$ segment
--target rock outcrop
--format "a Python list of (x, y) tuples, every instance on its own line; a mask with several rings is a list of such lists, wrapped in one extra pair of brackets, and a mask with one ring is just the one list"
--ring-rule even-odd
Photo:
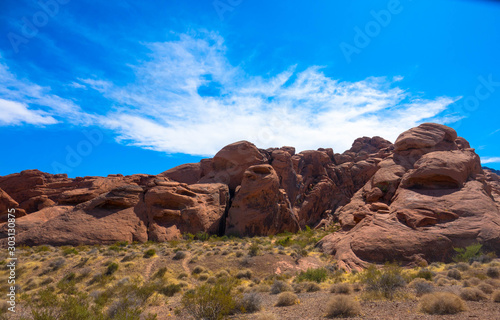
[(87, 177), (70, 178), (62, 174), (54, 175), (34, 170), (28, 170), (0, 178), (0, 238), (5, 238), (7, 233), (6, 218), (8, 209), (16, 208), (17, 243), (31, 245), (50, 244), (55, 245), (113, 243), (117, 241), (168, 241), (189, 233), (205, 232), (211, 234), (248, 236), (295, 232), (308, 226), (314, 228), (339, 222), (341, 230), (322, 239), (317, 247), (331, 254), (346, 268), (363, 268), (369, 263), (395, 260), (416, 264), (449, 259), (454, 247), (462, 247), (479, 241), (486, 249), (500, 253), (500, 177), (493, 171), (481, 168), (480, 159), (464, 138), (458, 137), (454, 130), (442, 125), (426, 123), (402, 133), (394, 144), (380, 137), (363, 137), (355, 140), (351, 148), (340, 155), (329, 148), (296, 152), (293, 147), (260, 149), (245, 140), (225, 146), (212, 158), (176, 167), (157, 175), (138, 174), (129, 176)]
[(359, 268), (366, 267), (368, 263), (381, 263), (393, 260), (419, 264), (429, 261), (442, 261), (450, 258), (454, 247), (462, 247), (478, 242), (482, 243), (486, 250), (500, 252), (500, 213), (494, 192), (496, 175), (484, 172), (481, 167), (479, 158), (463, 138), (457, 138), (456, 132), (448, 127), (436, 124), (424, 124), (400, 134), (394, 146), (394, 153), (379, 163), (377, 171), (369, 181), (356, 193), (348, 204), (338, 209), (335, 214), (342, 227), (341, 231), (330, 235), (321, 240), (318, 245), (322, 250), (335, 256), (345, 268)]

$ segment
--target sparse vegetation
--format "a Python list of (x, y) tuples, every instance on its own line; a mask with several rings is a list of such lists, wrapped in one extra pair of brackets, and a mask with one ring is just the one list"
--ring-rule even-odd
[(279, 294), (276, 306), (281, 307), (294, 305), (294, 304), (298, 303), (298, 299), (297, 295), (291, 292), (283, 292)]
[(182, 305), (189, 314), (196, 319), (218, 320), (231, 312), (235, 306), (235, 302), (231, 294), (231, 285), (227, 282), (220, 281), (215, 284), (204, 284), (192, 290), (187, 291), (182, 298)]
[(319, 283), (324, 282), (328, 277), (328, 272), (326, 268), (318, 268), (314, 269), (310, 268), (305, 271), (300, 272), (300, 274), (296, 277), (296, 281), (298, 282), (303, 281), (313, 281)]
[(436, 293), (427, 294), (422, 297), (420, 301), (419, 308), (422, 312), (429, 314), (445, 315), (446, 314), (455, 314), (466, 310), (466, 307), (464, 301), (454, 294), (447, 292), (434, 292)]
[(361, 307), (358, 301), (354, 300), (351, 296), (343, 295), (337, 295), (332, 297), (327, 306), (327, 318), (344, 318), (358, 316), (361, 312)]
[(366, 286), (366, 291), (381, 295), (385, 298), (392, 300), (397, 291), (407, 285), (402, 273), (402, 268), (394, 264), (386, 264), (383, 269), (379, 270), (376, 266), (372, 265), (367, 268), (361, 275), (361, 280)]

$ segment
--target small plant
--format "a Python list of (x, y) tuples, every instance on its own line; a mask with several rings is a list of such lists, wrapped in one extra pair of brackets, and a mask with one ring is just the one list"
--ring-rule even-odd
[(291, 292), (284, 292), (280, 294), (279, 293), (277, 304), (276, 302), (276, 306), (280, 307), (285, 306), (290, 306), (295, 304), (298, 303), (298, 299), (297, 295)]
[(422, 269), (416, 274), (416, 278), (422, 278), (426, 280), (431, 281), (433, 280), (433, 272), (427, 269)]
[(201, 266), (197, 266), (193, 268), (192, 273), (193, 274), (199, 274), (207, 270), (203, 267)]
[(395, 293), (406, 285), (406, 282), (402, 275), (402, 270), (399, 266), (392, 264), (386, 264), (382, 270), (378, 270), (376, 266), (372, 265), (365, 270), (361, 275), (362, 282), (366, 284), (366, 290), (369, 291), (381, 294), (384, 297), (391, 300), (394, 298)]
[(252, 275), (252, 271), (248, 269), (244, 270), (239, 271), (236, 275), (236, 278), (241, 279), (245, 278), (247, 279), (251, 279)]
[(105, 275), (109, 276), (113, 274), (118, 270), (119, 266), (118, 264), (113, 262), (109, 264), (105, 273)]
[(329, 302), (327, 306), (327, 318), (337, 318), (341, 317), (342, 318), (358, 316), (361, 312), (361, 307), (358, 301), (354, 300), (351, 296), (341, 295), (337, 295), (332, 298)]
[(478, 288), (483, 292), (486, 294), (491, 294), (493, 291), (493, 286), (490, 285), (486, 283), (482, 283), (478, 285)]
[(454, 248), (454, 249), (457, 253), (453, 259), (456, 262), (471, 262), (483, 255), (482, 250), (481, 251), (482, 245), (480, 244), (475, 244), (462, 248)]
[(345, 294), (347, 295), (351, 293), (352, 291), (351, 285), (347, 283), (339, 283), (335, 284), (330, 287), (330, 291), (331, 293), (340, 294)]
[(417, 278), (411, 282), (410, 285), (415, 291), (417, 296), (423, 296), (421, 295), (432, 293), (434, 290), (434, 286), (432, 282), (425, 280), (422, 278)]
[(452, 269), (448, 271), (447, 276), (451, 278), (456, 280), (460, 280), (462, 279), (462, 275), (460, 271), (456, 269)]
[(63, 247), (62, 249), (62, 253), (64, 256), (71, 255), (77, 255), (79, 253), (77, 249), (73, 247)]
[(235, 303), (231, 295), (231, 286), (225, 282), (218, 282), (215, 284), (204, 284), (196, 288), (197, 289), (187, 291), (182, 298), (181, 302), (185, 310), (196, 319), (218, 320), (222, 318), (233, 310), (235, 306)]
[(465, 287), (467, 288), (462, 288), (460, 291), (460, 297), (465, 300), (468, 301), (479, 301), (486, 300), (487, 298), (483, 292), (479, 289), (474, 287)]
[(183, 251), (177, 251), (174, 256), (173, 259), (174, 260), (181, 260), (185, 258), (186, 258), (187, 254)]
[(247, 293), (243, 294), (242, 298), (237, 302), (237, 309), (240, 310), (245, 313), (253, 313), (261, 310), (262, 306), (262, 300), (260, 296), (255, 292), (249, 292), (251, 293)]
[(497, 279), (500, 278), (500, 269), (497, 267), (489, 267), (486, 272), (486, 275), (491, 278)]
[(465, 304), (463, 300), (456, 295), (448, 292), (434, 292), (436, 293), (427, 294), (422, 297), (419, 305), (419, 309), (423, 312), (429, 314), (445, 315), (446, 314), (455, 314), (466, 310)]
[(255, 243), (251, 243), (253, 244), (249, 247), (249, 253), (248, 251), (249, 256), (256, 256), (258, 255), (260, 251), (260, 247), (259, 244)]
[(168, 297), (172, 297), (173, 296), (177, 293), (181, 291), (181, 287), (182, 288), (180, 284), (169, 284), (162, 288), (158, 291)]
[(163, 278), (167, 271), (167, 268), (165, 267), (161, 267), (161, 268), (157, 270), (153, 276), (154, 279), (159, 278), (159, 279)]
[(280, 280), (275, 280), (272, 285), (270, 289), (271, 294), (276, 294), (288, 291), (292, 291), (293, 290), (291, 286), (285, 282)]
[(328, 277), (328, 273), (327, 269), (323, 268), (319, 268), (315, 269), (310, 268), (305, 271), (306, 272), (302, 271), (296, 278), (297, 283), (298, 282), (305, 281), (313, 281), (319, 283), (324, 282)]
[(150, 249), (146, 250), (144, 254), (144, 258), (150, 258), (156, 255), (156, 250), (154, 249)]

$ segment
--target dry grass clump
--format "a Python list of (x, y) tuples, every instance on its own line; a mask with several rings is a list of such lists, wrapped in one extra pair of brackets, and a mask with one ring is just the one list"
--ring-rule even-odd
[(183, 251), (177, 251), (174, 256), (173, 259), (174, 260), (181, 260), (185, 258), (186, 258), (187, 254)]
[(201, 266), (197, 266), (193, 268), (192, 272), (193, 276), (195, 274), (199, 274), (204, 272), (207, 270), (203, 267)]
[(236, 278), (241, 279), (245, 278), (247, 279), (251, 279), (252, 275), (252, 271), (248, 269), (244, 270), (239, 271), (236, 275)]
[(216, 277), (219, 278), (224, 277), (228, 277), (231, 275), (225, 270), (220, 270), (220, 271), (216, 273)]
[(494, 290), (493, 286), (490, 285), (486, 283), (482, 283), (478, 285), (478, 288), (486, 294), (491, 294)]
[(262, 308), (262, 299), (258, 293), (254, 292), (244, 293), (241, 299), (237, 301), (237, 309), (241, 310), (242, 312), (249, 313), (253, 313), (261, 310)]
[(296, 293), (307, 292), (316, 292), (321, 290), (321, 288), (318, 284), (314, 282), (307, 281), (305, 282), (297, 283), (293, 285), (293, 288)]
[(332, 293), (339, 294), (345, 294), (347, 295), (351, 293), (352, 291), (351, 285), (347, 283), (335, 283), (337, 284), (333, 284), (330, 288), (330, 292)]
[(456, 269), (452, 269), (448, 271), (447, 275), (448, 277), (456, 280), (460, 280), (462, 279), (462, 275), (460, 271)]
[(487, 298), (483, 292), (479, 289), (475, 287), (469, 287), (465, 288), (460, 289), (460, 297), (465, 300), (468, 301), (477, 301), (486, 300)]
[(337, 318), (342, 317), (342, 318), (358, 316), (361, 312), (361, 307), (358, 301), (354, 300), (351, 296), (341, 295), (335, 295), (329, 302), (327, 306), (327, 318)]
[(500, 268), (496, 267), (489, 267), (486, 272), (486, 275), (491, 278), (497, 279), (500, 278)]
[(434, 290), (434, 284), (431, 282), (421, 278), (415, 278), (409, 285), (409, 287), (414, 289), (416, 294), (418, 297), (423, 295), (426, 294), (432, 293)]
[(278, 297), (278, 302), (277, 300), (276, 306), (290, 306), (295, 304), (298, 303), (298, 296), (295, 294), (291, 292), (282, 292)]
[(419, 308), (422, 312), (429, 314), (436, 314), (440, 315), (449, 314), (455, 314), (467, 310), (464, 301), (458, 296), (452, 293), (446, 292), (434, 292), (436, 293), (427, 294), (422, 297), (420, 301)]
[(292, 291), (293, 289), (289, 284), (283, 281), (279, 280), (275, 280), (272, 285), (270, 289), (270, 291), (272, 294), (276, 294), (289, 291)]
[(495, 302), (500, 303), (500, 290), (497, 290), (493, 292), (492, 297), (492, 301)]

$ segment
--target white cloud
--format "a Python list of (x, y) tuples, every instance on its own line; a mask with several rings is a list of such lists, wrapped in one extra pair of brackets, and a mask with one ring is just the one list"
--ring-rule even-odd
[(448, 106), (458, 98), (440, 97), (430, 100), (415, 97), (409, 92), (393, 85), (397, 81), (401, 81), (403, 77), (383, 78), (369, 78), (356, 82), (340, 81), (325, 75), (320, 67), (312, 67), (297, 72), (295, 65), (275, 76), (263, 77), (248, 75), (240, 67), (231, 65), (226, 57), (226, 50), (223, 39), (215, 33), (206, 32), (195, 36), (183, 35), (176, 41), (146, 44), (151, 51), (149, 59), (133, 67), (137, 81), (121, 88), (104, 79), (78, 79), (104, 95), (115, 103), (117, 109), (99, 120), (102, 125), (116, 131), (119, 142), (165, 152), (178, 152), (201, 155), (212, 155), (225, 145), (240, 140), (248, 140), (263, 148), (274, 146), (291, 145), (300, 150), (332, 147), (338, 152), (348, 149), (355, 137), (379, 135), (394, 141), (400, 133), (424, 121), (452, 122), (453, 118), (442, 115)]
[[(91, 123), (91, 116), (82, 111), (81, 108), (72, 101), (51, 93), (51, 87), (43, 87), (24, 79), (18, 79), (9, 69), (6, 64), (2, 62), (2, 58), (0, 55), (0, 96), (3, 100), (3, 107), (0, 111), (1, 124), (25, 123), (30, 124), (38, 124), (42, 125), (51, 124), (58, 122), (55, 118), (59, 118), (64, 121), (70, 122), (74, 124), (87, 124)], [(9, 111), (4, 107), (8, 105), (15, 109)], [(6, 121), (9, 119), (14, 119), (11, 121)]]
[(24, 104), (18, 102), (6, 100), (0, 98), (0, 125), (17, 125), (23, 123), (37, 125), (45, 125), (54, 124), (58, 122), (53, 117), (49, 116), (44, 112), (40, 110), (31, 110)]
[(500, 163), (500, 157), (483, 157), (482, 156), (481, 161), (483, 164), (494, 163)]

